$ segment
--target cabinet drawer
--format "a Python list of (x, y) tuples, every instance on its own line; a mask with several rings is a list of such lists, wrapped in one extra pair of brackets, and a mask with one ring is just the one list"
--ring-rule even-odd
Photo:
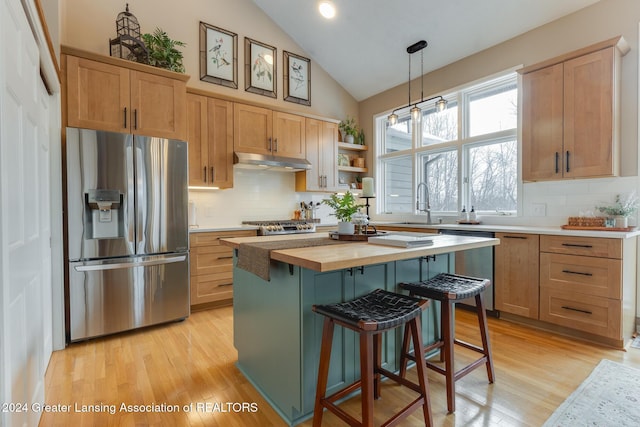
[(618, 259), (599, 258), (547, 253), (540, 253), (540, 288), (548, 288), (595, 296), (621, 300), (621, 285), (622, 261)]
[(225, 246), (210, 246), (196, 247), (191, 250), (191, 275), (193, 276), (231, 271), (233, 267), (233, 250)]
[(575, 293), (574, 292), (548, 288), (540, 288), (540, 320), (601, 336), (620, 340), (621, 301)]
[(220, 245), (220, 239), (240, 237), (256, 236), (256, 230), (243, 230), (241, 231), (231, 231), (209, 232), (199, 232), (190, 234), (190, 246), (192, 247), (214, 245)]
[(602, 257), (620, 259), (622, 258), (622, 239), (600, 238), (563, 236), (540, 235), (540, 252), (547, 252), (597, 257)]
[(210, 274), (191, 277), (191, 305), (199, 304), (229, 299), (233, 299), (232, 272), (222, 272), (224, 273)]

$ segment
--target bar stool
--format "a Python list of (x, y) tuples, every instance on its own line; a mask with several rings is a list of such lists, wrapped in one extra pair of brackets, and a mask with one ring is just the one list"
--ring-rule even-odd
[[(383, 375), (417, 392), (419, 396), (382, 425), (394, 425), (422, 405), (425, 425), (432, 426), (432, 420), (425, 365), (417, 364), (418, 385), (381, 367), (382, 332), (406, 325), (408, 326), (406, 336), (411, 335), (414, 347), (418, 349), (416, 355), (424, 358), (420, 324), (420, 315), (429, 302), (425, 300), (377, 289), (368, 294), (347, 302), (325, 305), (314, 305), (311, 310), (325, 316), (322, 336), (317, 386), (313, 422), (313, 426), (319, 427), (322, 423), (323, 407), (331, 411), (351, 426), (373, 426), (373, 400), (380, 397), (380, 380)], [(334, 328), (335, 323), (359, 334), (361, 379), (325, 398)], [(337, 406), (334, 402), (359, 389), (361, 390), (362, 412), (362, 422), (356, 419)]]
[[(440, 355), (440, 362), (444, 361), (444, 368), (426, 360), (426, 366), (445, 376), (446, 382), (447, 404), (448, 412), (452, 414), (455, 410), (455, 382), (469, 373), (484, 363), (486, 367), (489, 383), (494, 383), (494, 370), (482, 293), (490, 284), (490, 280), (452, 274), (442, 273), (425, 282), (405, 283), (400, 283), (399, 287), (409, 291), (411, 296), (417, 296), (441, 301), (441, 337), (439, 341), (425, 347), (423, 353), (442, 347)], [(481, 347), (456, 339), (454, 332), (454, 304), (458, 301), (470, 297), (475, 297), (476, 309), (482, 343)], [(482, 354), (480, 358), (456, 372), (454, 362), (454, 343)], [(405, 332), (400, 363), (400, 376), (404, 378), (408, 360), (420, 360), (420, 355), (409, 353), (409, 342), (407, 333)]]

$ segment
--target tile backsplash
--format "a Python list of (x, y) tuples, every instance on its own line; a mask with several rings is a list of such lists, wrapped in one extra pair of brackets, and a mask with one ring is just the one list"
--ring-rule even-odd
[[(566, 224), (568, 216), (579, 216), (590, 213), (599, 214), (594, 207), (601, 205), (613, 204), (617, 193), (624, 197), (635, 191), (640, 196), (638, 177), (631, 177), (605, 178), (556, 181), (550, 182), (529, 183), (523, 184), (523, 202), (521, 219), (527, 224), (536, 225), (559, 225)], [(637, 225), (637, 213), (629, 218), (630, 225)], [(544, 205), (544, 215), (540, 215), (540, 209), (535, 208)]]
[[(236, 226), (247, 220), (280, 220), (293, 218), (294, 209), (298, 209), (301, 201), (320, 203), (329, 193), (295, 193), (295, 173), (267, 171), (234, 168), (234, 188), (226, 190), (189, 190), (189, 198), (196, 207), (196, 223), (201, 228)], [(482, 216), (482, 222), (489, 224), (507, 224), (553, 226), (566, 225), (568, 216), (577, 216), (590, 213), (597, 213), (594, 206), (613, 203), (616, 194), (627, 195), (634, 191), (640, 195), (639, 177), (629, 177), (586, 179), (531, 183), (523, 183), (521, 213), (517, 216)], [(336, 220), (327, 206), (321, 204), (316, 213), (322, 224), (335, 224)], [(637, 213), (629, 219), (630, 225), (638, 225)], [(374, 220), (391, 220), (383, 216), (372, 215)], [(372, 214), (376, 206), (371, 207)]]
[[(189, 190), (189, 200), (195, 204), (196, 212), (196, 225), (201, 228), (236, 226), (247, 220), (281, 220), (293, 218), (293, 211), (298, 209), (302, 201), (308, 203), (313, 201), (314, 205), (327, 197), (327, 193), (296, 193), (294, 189), (295, 185), (295, 174), (290, 172), (267, 171), (248, 169), (234, 168), (234, 188), (225, 190)], [(316, 217), (321, 219), (321, 223), (336, 223), (335, 217), (330, 216), (331, 211), (326, 205), (321, 205), (316, 212)]]

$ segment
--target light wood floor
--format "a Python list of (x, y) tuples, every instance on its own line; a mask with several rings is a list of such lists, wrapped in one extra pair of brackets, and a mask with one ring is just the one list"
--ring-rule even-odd
[[(53, 354), (45, 379), (47, 404), (58, 405), (48, 409), (70, 409), (71, 412), (44, 412), (40, 426), (282, 426), (286, 425), (235, 367), (236, 352), (233, 346), (231, 306), (192, 314), (186, 321), (72, 345)], [(626, 352), (597, 346), (491, 318), (490, 328), (497, 382), (489, 386), (484, 368), (480, 368), (457, 382), (456, 414), (447, 415), (443, 377), (432, 371), (429, 375), (433, 416), (436, 426), (540, 426), (554, 410), (589, 374), (600, 360), (604, 358), (640, 368), (640, 349), (631, 348)], [(380, 422), (412, 396), (412, 391), (386, 382), (382, 389), (382, 400), (376, 401), (375, 410)], [(476, 342), (476, 329), (469, 312), (458, 310), (457, 337)], [(126, 405), (178, 405), (178, 412), (121, 412), (122, 403)], [(359, 398), (355, 397), (343, 405), (354, 415), (359, 413)], [(323, 426), (340, 426), (345, 425), (332, 414), (325, 414)], [(418, 411), (401, 424), (409, 426), (423, 425)], [(198, 403), (219, 404), (217, 409), (197, 407)], [(98, 411), (82, 412), (84, 405), (97, 405)], [(237, 410), (244, 402), (248, 410), (236, 412), (227, 403), (235, 404)], [(185, 412), (182, 406), (193, 404), (193, 411)], [(460, 350), (457, 354), (461, 361), (468, 356)]]

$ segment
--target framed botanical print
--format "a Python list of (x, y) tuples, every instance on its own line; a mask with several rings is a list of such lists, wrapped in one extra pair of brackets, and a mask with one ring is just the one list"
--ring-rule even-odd
[(276, 98), (276, 48), (249, 38), (245, 37), (245, 90), (249, 92), (255, 93), (269, 97)]
[(238, 85), (237, 56), (237, 34), (228, 31), (202, 22), (200, 22), (200, 79), (204, 81), (237, 89)]
[(284, 74), (284, 100), (287, 101), (309, 106), (311, 105), (311, 80), (310, 59), (285, 51), (283, 52)]

